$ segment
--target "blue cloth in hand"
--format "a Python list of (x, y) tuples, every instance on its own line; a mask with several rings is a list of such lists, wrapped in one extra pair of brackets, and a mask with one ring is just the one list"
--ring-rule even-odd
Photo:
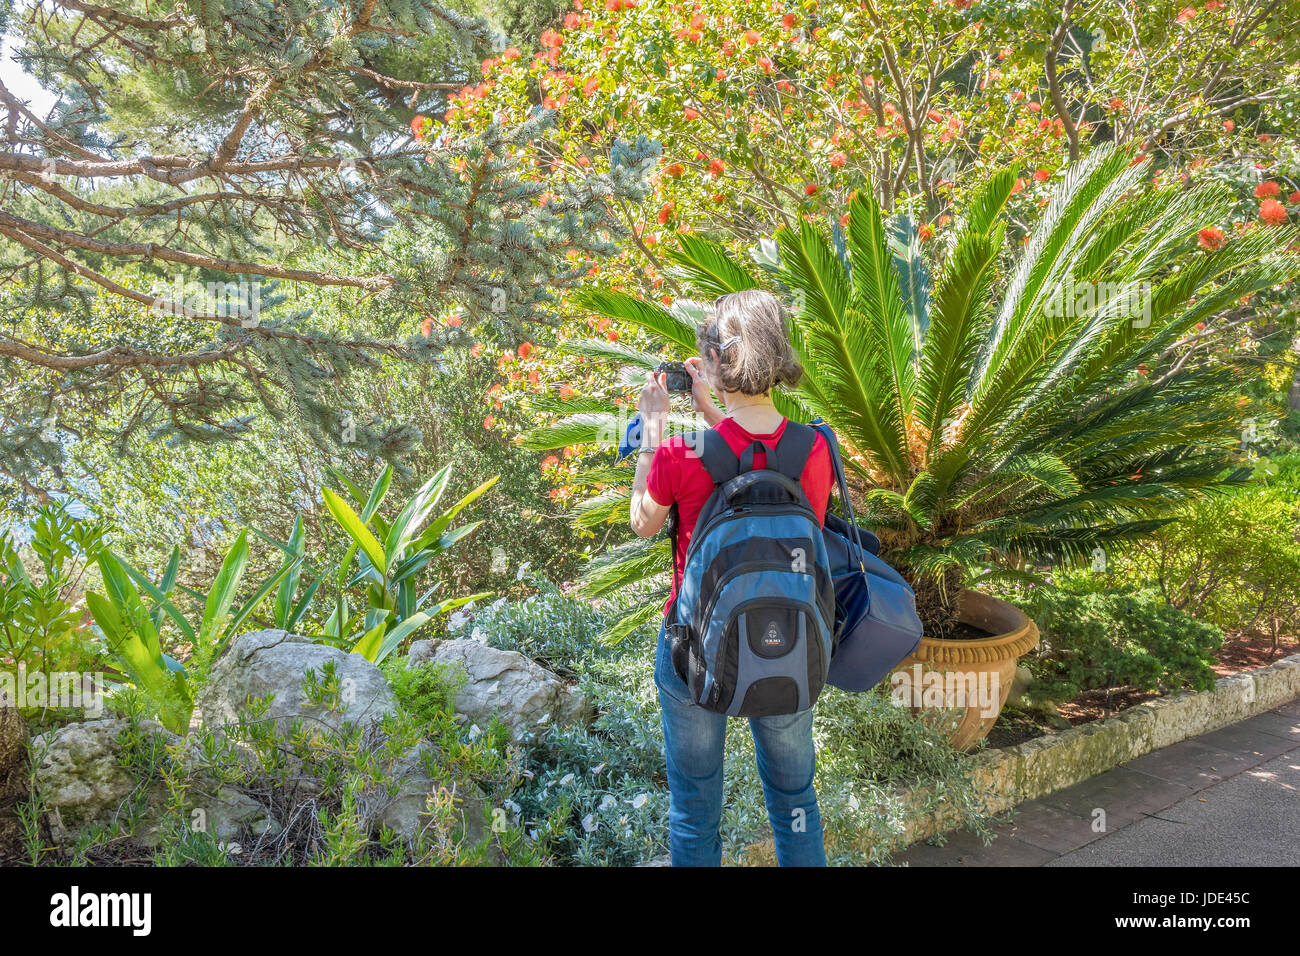
[(621, 461), (636, 452), (641, 447), (641, 432), (642, 422), (641, 415), (638, 411), (630, 420), (624, 436), (619, 446), (619, 452), (617, 461)]

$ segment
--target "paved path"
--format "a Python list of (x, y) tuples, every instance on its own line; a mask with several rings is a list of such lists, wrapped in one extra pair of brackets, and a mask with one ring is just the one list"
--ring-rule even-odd
[[(896, 863), (918, 866), (1300, 866), (1300, 698), (1274, 710), (1151, 753), (1071, 787), (1021, 805), (1011, 822), (994, 828), (996, 839), (987, 847), (968, 831), (953, 835), (943, 848), (917, 843), (895, 857)], [(1105, 811), (1105, 832), (1093, 832), (1095, 810)]]

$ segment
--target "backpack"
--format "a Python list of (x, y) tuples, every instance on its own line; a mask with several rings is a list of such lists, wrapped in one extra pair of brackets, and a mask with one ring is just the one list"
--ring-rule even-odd
[[(696, 449), (715, 486), (701, 513), (686, 554), (675, 598), (664, 622), (674, 668), (689, 690), (693, 702), (710, 711), (742, 718), (797, 713), (811, 708), (823, 688), (836, 643), (835, 588), (821, 526), (799, 482), (817, 436), (812, 427), (789, 421), (774, 450), (756, 440), (737, 457), (722, 436), (712, 429), (684, 436), (689, 448)], [(754, 453), (766, 452), (767, 468), (753, 469)], [(674, 506), (670, 528), (676, 556), (677, 520)]]

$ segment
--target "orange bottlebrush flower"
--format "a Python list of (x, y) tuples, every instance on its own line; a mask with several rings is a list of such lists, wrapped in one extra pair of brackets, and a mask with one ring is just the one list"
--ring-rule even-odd
[(757, 30), (749, 29), (744, 32), (744, 38), (747, 44), (751, 46), (755, 45), (760, 42), (761, 36)]
[(1260, 204), (1259, 215), (1260, 220), (1271, 225), (1279, 225), (1287, 221), (1288, 214), (1283, 204), (1274, 199), (1266, 199)]
[(1280, 187), (1276, 182), (1268, 181), (1264, 181), (1257, 185), (1254, 190), (1254, 196), (1261, 200), (1278, 196), (1280, 193)]
[(517, 352), (518, 357), (522, 360), (527, 359), (534, 349), (534, 347), (532, 343), (526, 341), (518, 347)]
[(1198, 243), (1199, 247), (1207, 251), (1216, 251), (1221, 248), (1225, 240), (1225, 235), (1223, 229), (1216, 227), (1208, 227), (1201, 230), (1198, 234)]

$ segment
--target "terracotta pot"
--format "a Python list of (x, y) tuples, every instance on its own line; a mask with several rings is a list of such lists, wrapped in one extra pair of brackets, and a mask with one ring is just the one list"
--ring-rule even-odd
[(890, 678), (893, 694), (908, 704), (914, 713), (925, 713), (943, 726), (954, 746), (964, 750), (987, 735), (1010, 694), (1018, 659), (1040, 643), (1037, 625), (1016, 607), (978, 591), (965, 590), (959, 598), (957, 619), (992, 636), (971, 640), (942, 640), (923, 637), (918, 651), (900, 664)]

